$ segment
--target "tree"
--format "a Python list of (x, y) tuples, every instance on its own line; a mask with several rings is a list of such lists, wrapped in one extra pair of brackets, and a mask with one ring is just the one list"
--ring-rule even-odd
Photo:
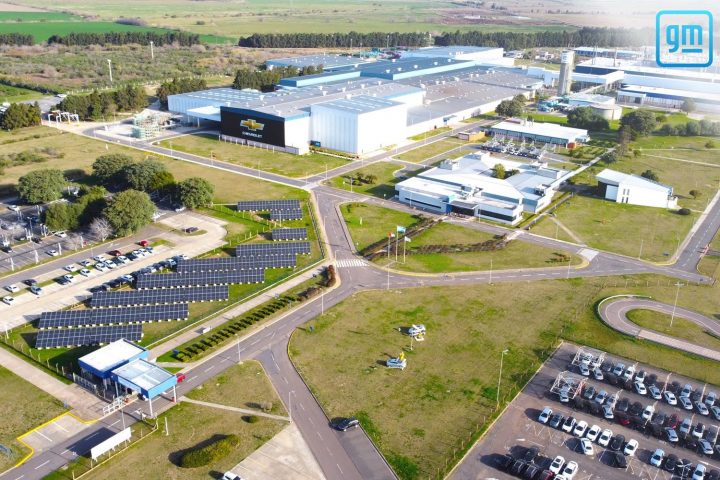
[(125, 236), (137, 232), (138, 230), (152, 221), (155, 210), (155, 206), (148, 195), (144, 192), (130, 189), (119, 193), (115, 196), (103, 213), (115, 233), (120, 236)]
[(659, 135), (669, 136), (673, 136), (677, 134), (677, 130), (673, 125), (669, 124), (664, 124), (658, 131)]
[(164, 194), (172, 194), (175, 186), (176, 185), (174, 176), (168, 170), (163, 170), (155, 173), (151, 180), (150, 185), (150, 191), (156, 191), (160, 192)]
[(657, 174), (653, 171), (648, 169), (641, 174), (642, 177), (655, 182), (659, 181), (659, 178)]
[(596, 113), (589, 107), (578, 107), (567, 114), (568, 125), (573, 127), (591, 130), (607, 130), (609, 127), (609, 122), (604, 118)]
[(503, 164), (497, 163), (493, 168), (493, 176), (496, 178), (500, 179), (504, 179), (506, 174), (505, 168)]
[(501, 116), (508, 117), (516, 117), (521, 116), (524, 110), (523, 104), (515, 100), (502, 100), (496, 108), (496, 113)]
[(704, 144), (705, 148), (710, 149), (714, 149), (716, 146), (715, 142), (713, 140), (709, 140)]
[(618, 159), (617, 153), (615, 151), (611, 151), (606, 153), (601, 156), (601, 159), (604, 163), (609, 164), (615, 163)]
[(652, 111), (640, 109), (627, 113), (622, 117), (620, 122), (622, 127), (628, 127), (632, 138), (647, 136), (651, 134), (656, 127), (657, 124), (655, 115)]
[(59, 199), (66, 184), (66, 180), (62, 171), (55, 169), (42, 169), (30, 172), (19, 179), (17, 188), (21, 199), (31, 204), (44, 203)]
[(695, 199), (699, 198), (702, 194), (699, 190), (693, 189), (689, 191), (689, 194)]
[(72, 204), (64, 202), (58, 202), (48, 206), (44, 213), (44, 221), (49, 230), (53, 231), (68, 230), (74, 230), (79, 227), (79, 223), (81, 210), (77, 204)]
[(616, 148), (617, 155), (620, 157), (627, 155), (629, 148), (629, 144), (631, 137), (631, 132), (629, 127), (621, 127), (618, 133), (618, 145)]
[(686, 131), (685, 130), (685, 135), (690, 136), (696, 136), (700, 134), (700, 126), (699, 122), (692, 120), (686, 123), (685, 127)]
[(14, 103), (10, 105), (0, 118), (0, 128), (7, 130), (12, 130), (41, 124), (41, 115), (40, 108), (37, 102), (32, 105), (26, 104)]
[(524, 105), (528, 100), (527, 99), (523, 94), (517, 94), (514, 98), (513, 96), (513, 101), (516, 101)]
[(81, 191), (81, 195), (77, 202), (81, 212), (80, 215), (80, 225), (83, 226), (88, 225), (96, 218), (100, 217), (103, 211), (107, 206), (107, 202), (106, 197), (108, 193), (106, 189), (100, 186), (94, 186), (89, 188), (83, 188)]
[(106, 185), (112, 185), (118, 187), (124, 180), (124, 170), (136, 162), (128, 155), (119, 153), (102, 155), (96, 158), (92, 165), (92, 173), (101, 184)]
[(693, 99), (689, 98), (683, 102), (681, 109), (681, 110), (687, 113), (690, 113), (695, 111), (696, 109), (696, 105)]
[(214, 188), (212, 184), (203, 178), (197, 177), (191, 177), (178, 184), (178, 193), (180, 202), (185, 206), (192, 209), (207, 205), (211, 203), (213, 198)]
[(634, 159), (635, 158), (640, 158), (638, 157), (642, 156), (642, 150), (638, 149), (634, 149), (633, 152)]
[(149, 159), (141, 162), (131, 164), (124, 169), (124, 174), (125, 180), (130, 188), (141, 191), (148, 192), (153, 190), (153, 180), (157, 174), (166, 170), (166, 166), (162, 163), (153, 159)]
[(108, 238), (113, 234), (113, 230), (112, 226), (109, 221), (105, 218), (101, 217), (97, 217), (90, 223), (89, 228), (91, 235), (100, 240), (101, 242), (106, 240)]

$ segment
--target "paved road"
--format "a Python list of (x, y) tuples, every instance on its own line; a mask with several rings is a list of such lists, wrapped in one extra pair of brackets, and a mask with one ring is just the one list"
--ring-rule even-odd
[(603, 321), (616, 330), (635, 337), (652, 341), (681, 350), (715, 360), (720, 361), (720, 350), (711, 349), (680, 339), (651, 330), (642, 328), (628, 319), (627, 315), (631, 310), (642, 309), (655, 311), (693, 322), (716, 337), (720, 337), (720, 322), (691, 310), (648, 299), (636, 297), (620, 297), (602, 303), (600, 307), (600, 315)]

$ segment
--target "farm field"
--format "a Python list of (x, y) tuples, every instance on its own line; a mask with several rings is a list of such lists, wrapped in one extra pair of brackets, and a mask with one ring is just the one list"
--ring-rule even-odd
[[(714, 362), (621, 335), (603, 324), (596, 316), (592, 306), (599, 299), (619, 293), (643, 294), (671, 304), (676, 292), (671, 279), (647, 276), (576, 279), (514, 284), (477, 285), (470, 289), (463, 287), (432, 287), (358, 293), (296, 331), (291, 340), (290, 351), (294, 362), (319, 399), (329, 416), (356, 415), (402, 479), (427, 478), (445, 472), (445, 460), (450, 460), (448, 468), (459, 458), (475, 433), (482, 431), (493, 418), (500, 352), (507, 348), (500, 394), (501, 407), (526, 383), (560, 338), (588, 345), (710, 382), (720, 380)], [(692, 308), (702, 304), (706, 314), (720, 309), (719, 287), (687, 286), (678, 303)], [(397, 329), (419, 323), (427, 327), (426, 341), (415, 342), (411, 351), (409, 338)], [(384, 361), (404, 351), (409, 365), (404, 371), (386, 369)], [(522, 336), (507, 326), (519, 321), (523, 324)], [(343, 358), (343, 362), (322, 362), (328, 358)], [(348, 332), (352, 332), (352, 341), (347, 341)]]

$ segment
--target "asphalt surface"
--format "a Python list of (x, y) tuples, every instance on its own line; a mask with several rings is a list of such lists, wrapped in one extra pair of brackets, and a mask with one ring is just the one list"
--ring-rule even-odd
[[(315, 299), (241, 341), (235, 350), (230, 349), (186, 371), (186, 381), (179, 386), (179, 395), (218, 374), (238, 359), (237, 350), (241, 358), (255, 358), (261, 361), (303, 436), (328, 479), (383, 479), (395, 477), (385, 461), (361, 429), (341, 434), (330, 429), (325, 414), (291, 363), (287, 349), (290, 334), (296, 327), (320, 314), (322, 309), (332, 307), (357, 291), (365, 289), (402, 288), (437, 285), (471, 285), (481, 283), (510, 282), (626, 274), (657, 273), (697, 283), (709, 283), (713, 280), (697, 273), (695, 267), (708, 236), (720, 223), (720, 205), (715, 204), (710, 212), (701, 222), (679, 257), (684, 260), (671, 266), (659, 266), (628, 257), (599, 251), (591, 251), (589, 264), (583, 268), (557, 267), (429, 276), (406, 275), (369, 265), (337, 269), (342, 281), (341, 286), (324, 294), (322, 301)], [(315, 194), (321, 223), (326, 231), (331, 254), (335, 263), (357, 259), (353, 252), (353, 244), (336, 207), (342, 202), (363, 201), (398, 209), (411, 208), (392, 201), (385, 201), (320, 185), (325, 173), (299, 180), (174, 151), (174, 158), (238, 174), (310, 190)], [(2, 479), (38, 478), (60, 467), (101, 440), (101, 436), (120, 429), (120, 413), (110, 416), (49, 451), (40, 453), (18, 468), (4, 475)], [(581, 253), (584, 247), (522, 232), (518, 239)], [(168, 149), (126, 140), (111, 139), (116, 143), (164, 155), (172, 153)], [(472, 228), (501, 233), (517, 233), (513, 230), (473, 222), (466, 225)], [(172, 406), (172, 400), (156, 399), (153, 406), (156, 413)], [(357, 162), (352, 162), (331, 172), (335, 176), (359, 167)], [(437, 139), (478, 126), (467, 125), (441, 135)], [(388, 153), (382, 153), (363, 162), (367, 164), (388, 158)], [(140, 412), (128, 413), (125, 419), (126, 423), (135, 422)], [(149, 413), (143, 402), (128, 407), (132, 412), (139, 407)], [(419, 145), (407, 145), (391, 154), (401, 153)], [(94, 131), (84, 131), (85, 136), (95, 137)], [(451, 217), (449, 221), (462, 221)]]

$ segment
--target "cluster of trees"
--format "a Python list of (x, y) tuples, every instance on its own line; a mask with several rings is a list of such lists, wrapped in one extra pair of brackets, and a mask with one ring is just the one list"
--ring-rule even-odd
[(149, 105), (147, 96), (142, 88), (129, 85), (113, 91), (94, 91), (87, 95), (69, 95), (59, 104), (57, 108), (64, 111), (76, 113), (84, 120), (98, 119), (105, 115), (114, 113), (118, 111), (136, 111), (141, 110)]
[(504, 100), (499, 103), (495, 110), (498, 115), (505, 117), (518, 117), (522, 115), (524, 111), (526, 98), (522, 95), (517, 95), (511, 100)]
[(27, 104), (15, 103), (11, 104), (3, 114), (0, 114), (0, 127), (4, 130), (12, 130), (41, 124), (41, 111), (37, 102), (33, 104)]
[(156, 94), (163, 109), (168, 109), (168, 96), (171, 95), (207, 89), (207, 85), (205, 80), (201, 78), (175, 78), (171, 81), (162, 83), (157, 89)]
[(299, 33), (277, 34), (255, 34), (239, 39), (238, 46), (252, 48), (340, 48), (365, 47), (408, 46), (418, 47), (427, 46), (431, 36), (426, 32), (415, 32), (405, 33), (395, 32), (389, 33), (383, 32), (360, 33), (356, 32), (338, 32), (334, 33)]
[(675, 125), (667, 124), (662, 125), (657, 131), (658, 134), (668, 136), (672, 135), (687, 136), (695, 136), (699, 135), (708, 136), (720, 136), (720, 122), (704, 119), (699, 121), (689, 120), (684, 124), (679, 124)]
[(294, 67), (277, 67), (270, 70), (259, 70), (241, 69), (237, 71), (233, 84), (233, 88), (240, 89), (248, 88), (263, 91), (273, 91), (276, 85), (282, 78), (298, 76), (300, 71)]
[(650, 110), (638, 109), (623, 115), (620, 121), (620, 138), (622, 142), (624, 136), (627, 136), (628, 132), (631, 139), (650, 135), (655, 129), (657, 125), (656, 114)]
[(607, 130), (609, 127), (609, 121), (596, 113), (589, 107), (579, 107), (567, 113), (567, 122), (569, 126), (590, 130)]
[(446, 32), (434, 38), (434, 43), (439, 46), (460, 45), (466, 45), (500, 47), (510, 50), (544, 47), (565, 47), (569, 45), (591, 45), (601, 47), (641, 46), (651, 44), (654, 40), (652, 29), (632, 29), (585, 27), (576, 31), (545, 31), (528, 33), (506, 32), (485, 32), (476, 30), (464, 32), (457, 31), (452, 33)]
[(34, 44), (34, 40), (33, 36), (29, 34), (19, 33), (2, 33), (0, 36), (0, 45), (23, 46), (30, 46)]
[(59, 35), (52, 35), (48, 40), (49, 44), (60, 44), (70, 46), (107, 45), (117, 45), (134, 44), (149, 45), (151, 40), (156, 46), (175, 44), (182, 46), (192, 46), (200, 43), (200, 35), (182, 31), (169, 31), (165, 32), (147, 31), (133, 31), (131, 32), (108, 32), (104, 33), (82, 32), (71, 33), (63, 36)]
[(19, 178), (17, 189), (20, 197), (23, 201), (33, 204), (51, 202), (61, 198), (63, 189), (67, 185), (67, 181), (62, 171), (55, 169), (42, 169), (38, 170), (34, 170)]

